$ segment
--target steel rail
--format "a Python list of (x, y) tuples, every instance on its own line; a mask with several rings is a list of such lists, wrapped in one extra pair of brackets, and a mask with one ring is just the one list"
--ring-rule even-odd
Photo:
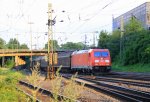
[[(140, 86), (140, 87), (150, 88), (150, 83), (142, 83), (142, 82), (123, 81), (123, 80), (107, 79), (107, 80), (103, 80), (103, 79), (101, 80), (101, 79), (98, 79), (98, 81), (113, 82), (113, 83), (122, 83), (122, 84), (128, 84), (128, 85)], [(97, 79), (96, 79), (97, 80)]]
[[(126, 79), (127, 80), (123, 80), (115, 78), (101, 77), (97, 77), (93, 80), (100, 81), (102, 81), (116, 83), (120, 83), (130, 85), (138, 86), (148, 88), (150, 88), (150, 83), (144, 82), (138, 82), (134, 80), (130, 80), (130, 81)], [(84, 76), (83, 75), (83, 77), (84, 77)]]
[(83, 78), (78, 78), (84, 80), (85, 80), (89, 82), (91, 82), (96, 84), (96, 86), (101, 86), (98, 88), (103, 87), (104, 88), (105, 87), (108, 91), (108, 89), (121, 94), (125, 96), (127, 96), (127, 98), (125, 98), (125, 100), (129, 98), (129, 96), (132, 100), (132, 98), (139, 101), (144, 101), (145, 102), (150, 101), (150, 92), (147, 92), (135, 90), (131, 89), (125, 88), (118, 86), (111, 85), (98, 82), (96, 80), (92, 80)]
[[(31, 101), (32, 99), (33, 101), (34, 97), (23, 90), (21, 90), (21, 89), (16, 87), (17, 90), (23, 93), (27, 96), (30, 97)], [(36, 100), (35, 98), (36, 102), (42, 102), (42, 101), (36, 98)]]
[[(109, 95), (113, 96), (118, 99), (120, 100), (134, 102), (143, 102), (143, 101), (145, 102), (150, 101), (150, 94), (145, 92), (134, 90), (129, 89), (120, 87), (107, 84), (105, 84), (95, 81), (87, 79), (81, 78), (78, 77), (77, 79), (83, 80), (88, 82), (84, 82), (85, 84), (85, 86), (92, 88), (96, 90), (102, 91), (101, 92), (106, 94)], [(70, 74), (69, 76), (64, 75), (62, 76), (68, 79), (70, 78)], [(78, 80), (75, 81), (80, 84), (82, 83), (84, 83)], [(93, 83), (91, 84), (87, 83), (89, 82)]]
[(112, 78), (117, 78), (128, 79), (139, 80), (146, 81), (150, 81), (150, 76), (146, 75), (141, 76), (135, 75), (126, 75), (128, 74), (124, 75), (126, 74), (120, 75), (122, 74), (117, 74), (115, 75), (107, 75), (107, 77)]

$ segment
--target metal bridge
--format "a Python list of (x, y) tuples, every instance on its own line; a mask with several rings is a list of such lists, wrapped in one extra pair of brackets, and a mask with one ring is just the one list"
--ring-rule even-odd
[(17, 49), (13, 50), (9, 49), (1, 49), (0, 52), (0, 57), (7, 56), (43, 56), (47, 54), (47, 50), (35, 50), (21, 49)]
[(26, 61), (21, 58), (21, 56), (32, 56), (30, 57), (35, 56), (46, 56), (47, 54), (47, 50), (35, 50), (21, 49), (1, 49), (0, 52), (0, 57), (3, 57), (2, 64), (4, 63), (4, 57), (11, 57), (12, 56), (13, 57), (14, 55), (15, 59), (15, 66), (22, 65), (26, 64)]
[[(16, 66), (25, 64), (26, 62), (20, 57), (23, 56), (30, 56), (28, 57), (33, 56), (45, 56), (49, 53), (48, 52), (47, 50), (36, 50), (22, 49), (0, 49), (0, 57), (9, 57), (14, 56), (15, 58), (15, 62)], [(54, 52), (57, 52), (55, 53), (67, 52), (69, 51), (63, 50), (58, 50)]]

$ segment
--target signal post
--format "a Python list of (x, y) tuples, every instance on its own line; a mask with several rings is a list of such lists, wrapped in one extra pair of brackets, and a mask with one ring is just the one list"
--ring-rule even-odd
[(48, 61), (47, 70), (47, 74), (45, 78), (45, 80), (48, 79), (54, 79), (54, 75), (53, 60), (53, 44), (52, 40), (53, 40), (52, 25), (52, 3), (48, 2), (48, 55), (47, 56), (48, 60), (47, 63)]

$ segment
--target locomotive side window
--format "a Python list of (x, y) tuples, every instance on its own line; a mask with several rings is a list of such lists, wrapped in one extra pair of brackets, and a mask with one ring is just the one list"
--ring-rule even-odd
[(99, 52), (94, 52), (94, 57), (100, 57), (101, 55), (101, 53)]
[(108, 52), (101, 52), (101, 56), (104, 57), (108, 57)]

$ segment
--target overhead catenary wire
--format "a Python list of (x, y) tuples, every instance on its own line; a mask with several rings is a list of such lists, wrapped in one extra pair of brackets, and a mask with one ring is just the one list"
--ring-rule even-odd
[[(107, 8), (111, 4), (118, 1), (119, 0), (113, 1), (104, 6), (102, 9), (97, 12), (97, 13), (93, 14), (93, 16), (88, 19), (84, 20), (85, 22), (82, 23), (82, 24), (80, 24), (76, 29), (70, 32), (71, 33), (77, 32), (80, 28), (83, 27), (87, 22), (89, 22), (89, 21), (98, 15), (99, 15), (100, 12), (104, 9)], [(134, 2), (132, 2), (130, 4), (133, 4), (135, 1), (138, 1), (136, 0), (134, 1)], [(118, 15), (121, 15), (122, 13), (119, 13), (119, 14), (117, 13)], [(130, 6), (128, 5), (122, 7)], [(102, 26), (106, 26), (106, 24), (105, 25), (102, 25)], [(70, 23), (69, 26), (70, 26)], [(115, 13), (114, 14), (115, 14)], [(75, 24), (74, 24), (75, 25)], [(100, 27), (101, 27), (101, 26)]]
[[(29, 5), (27, 10), (25, 10), (25, 12), (21, 12), (22, 14), (23, 15), (19, 14), (18, 15), (17, 19), (16, 17), (16, 22), (14, 23), (15, 25), (20, 22), (23, 17), (24, 19), (25, 20), (26, 20), (26, 22), (28, 22), (28, 18), (27, 20), (25, 18), (25, 16), (24, 14), (27, 14), (31, 9), (32, 11), (31, 7), (33, 7), (36, 3), (37, 0), (33, 0), (33, 3), (32, 1), (30, 5)], [(20, 11), (22, 11), (24, 10), (21, 10), (21, 6), (20, 9)], [(22, 5), (23, 7), (23, 4), (19, 4)], [(20, 16), (20, 17), (19, 18), (19, 16)]]
[[(82, 6), (84, 7), (80, 9), (80, 8), (75, 11), (74, 9), (73, 12), (67, 12), (69, 13), (65, 15), (68, 15), (66, 16), (68, 20), (71, 23), (67, 25), (69, 26), (67, 27), (74, 28), (69, 30), (71, 31), (67, 30), (69, 31), (65, 31), (66, 29), (64, 30), (66, 34), (67, 33), (74, 33), (78, 34), (77, 31), (84, 27), (85, 27), (86, 24), (90, 21), (94, 21), (95, 20), (94, 18), (101, 13), (102, 10), (98, 10), (98, 11), (93, 13), (91, 16), (91, 13), (88, 20), (87, 18), (87, 20), (86, 19), (82, 18), (82, 14), (83, 14), (85, 13), (80, 10), (83, 10), (81, 9), (86, 10), (87, 7), (92, 7), (100, 3), (102, 1), (100, 0), (101, 1), (97, 0), (94, 2), (86, 4), (88, 5)], [(24, 31), (22, 30), (27, 30), (25, 29), (20, 29), (20, 27), (19, 26), (15, 26), (15, 28), (13, 25), (18, 25), (22, 22), (26, 21), (27, 17), (26, 19), (26, 12), (30, 12), (30, 11), (34, 5), (36, 5), (37, 0), (32, 0), (30, 4), (27, 9), (24, 9), (24, 5), (25, 7), (24, 2), (25, 2), (27, 1), (24, 0), (17, 0), (20, 1), (20, 5), (19, 5), (18, 9), (21, 9), (18, 11), (18, 15), (16, 15), (17, 19), (16, 19), (14, 24), (14, 21), (12, 25), (11, 24), (10, 22), (9, 25), (10, 27), (11, 25), (11, 28), (2, 30), (1, 32), (0, 30), (0, 33), (7, 32), (7, 33), (9, 32), (10, 34), (11, 30), (9, 29), (13, 29), (13, 31), (18, 30), (19, 30), (19, 33), (22, 32)], [(81, 15), (77, 17), (80, 18), (80, 23), (79, 20), (77, 20), (73, 22), (73, 18), (70, 15), (74, 14), (75, 12), (78, 16), (79, 14)], [(94, 28), (98, 28), (98, 29), (102, 27), (106, 27), (109, 25), (104, 24), (104, 25), (101, 26), (101, 25)], [(108, 8), (110, 4), (106, 4), (108, 5), (102, 6), (104, 7), (100, 9), (103, 9)], [(11, 21), (14, 19), (9, 18), (10, 21), (11, 19)], [(92, 24), (94, 22), (92, 22), (89, 24), (88, 25)], [(42, 20), (46, 18), (42, 17)], [(38, 33), (38, 32), (34, 32), (33, 30), (33, 33)], [(43, 32), (39, 32), (39, 33), (43, 34)], [(74, 25), (77, 25), (75, 28)], [(27, 33), (29, 32), (25, 31)], [(87, 21), (83, 21), (84, 20), (85, 20)], [(23, 2), (21, 1), (25, 1)], [(131, 4), (130, 2), (129, 4)], [(88, 13), (87, 15), (89, 15)]]
[(89, 20), (83, 23), (77, 28), (71, 33), (75, 32), (84, 25), (89, 21), (94, 18), (94, 17), (98, 15), (99, 12), (103, 10), (111, 4), (113, 3), (111, 2), (110, 2), (107, 4), (103, 7), (102, 7), (100, 11), (91, 17), (90, 16)]
[(84, 26), (82, 25), (84, 25), (92, 19), (97, 16), (100, 12), (106, 8), (111, 4), (118, 1), (118, 0), (114, 1), (112, 1), (107, 4), (100, 9), (99, 11), (94, 14), (93, 15), (93, 16), (83, 21), (86, 21), (83, 23), (73, 31), (72, 32), (72, 33), (75, 32), (82, 27)]
[[(77, 24), (72, 22), (78, 22), (76, 20), (73, 21), (72, 18), (70, 16), (73, 15), (73, 14), (82, 15), (84, 12), (83, 11), (86, 10), (88, 8), (89, 9), (90, 7), (93, 7), (93, 6), (95, 7), (96, 4), (98, 7), (99, 3), (100, 3), (105, 0), (101, 0), (100, 2), (99, 0), (96, 1), (94, 2), (93, 0), (91, 3), (88, 4), (88, 5), (85, 5), (84, 7), (80, 8), (75, 11), (72, 10), (68, 12), (66, 12), (68, 21), (69, 20), (69, 24), (68, 25), (69, 28), (70, 26), (75, 26)], [(81, 19), (81, 17), (79, 17), (80, 18), (80, 21), (86, 21), (86, 19)], [(82, 12), (82, 13), (81, 13)], [(86, 14), (86, 13), (85, 13)]]
[[(113, 3), (111, 2), (109, 3), (102, 8), (102, 10), (109, 6), (109, 5)], [(90, 20), (96, 16), (97, 16), (98, 13), (95, 14), (97, 15), (93, 15), (89, 20)], [(88, 22), (84, 22), (84, 23), (77, 28), (77, 29), (81, 27), (80, 26), (84, 25), (84, 24)], [(102, 27), (107, 26), (109, 24), (101, 26)], [(71, 32), (74, 33), (76, 32)]]
[[(17, 22), (13, 25), (17, 25), (15, 24), (20, 22), (18, 21), (22, 20), (20, 19), (25, 17), (22, 15), (24, 15), (23, 8), (22, 6), (25, 4), (22, 4), (26, 1), (20, 0), (19, 2), (20, 4), (19, 9), (20, 7), (19, 13), (17, 18), (19, 18), (15, 21)], [(30, 9), (30, 7), (36, 4), (36, 3), (34, 2), (38, 0), (34, 0), (31, 4), (31, 6), (30, 5), (28, 10), (25, 11), (31, 10)], [(83, 9), (90, 6), (93, 6), (93, 4), (90, 4), (82, 8)], [(98, 1), (94, 3), (95, 4), (97, 4)], [(20, 17), (19, 16), (20, 14)]]
[[(4, 32), (7, 31), (7, 32), (12, 29), (17, 29), (13, 27), (13, 25), (17, 25), (17, 23), (19, 23), (24, 16), (25, 16), (23, 11), (23, 7), (24, 3), (23, 5), (24, 1), (25, 0), (19, 0), (19, 10), (18, 8), (19, 11), (16, 17), (15, 18), (15, 22), (14, 23), (10, 23), (12, 24), (8, 26), (10, 27), (6, 30), (4, 30), (0, 31), (0, 32)], [(34, 0), (31, 4), (31, 6), (30, 5), (27, 11), (26, 9), (26, 13), (28, 10), (31, 10), (30, 7), (34, 6), (33, 5), (33, 3), (34, 5), (36, 0)], [(11, 16), (7, 13), (6, 13), (9, 19), (12, 20), (13, 16), (14, 15)], [(13, 12), (14, 13), (16, 10)], [(24, 20), (25, 20), (25, 19), (24, 18)], [(23, 20), (22, 19), (22, 21), (23, 21)], [(11, 20), (11, 22), (12, 22), (12, 21)]]

